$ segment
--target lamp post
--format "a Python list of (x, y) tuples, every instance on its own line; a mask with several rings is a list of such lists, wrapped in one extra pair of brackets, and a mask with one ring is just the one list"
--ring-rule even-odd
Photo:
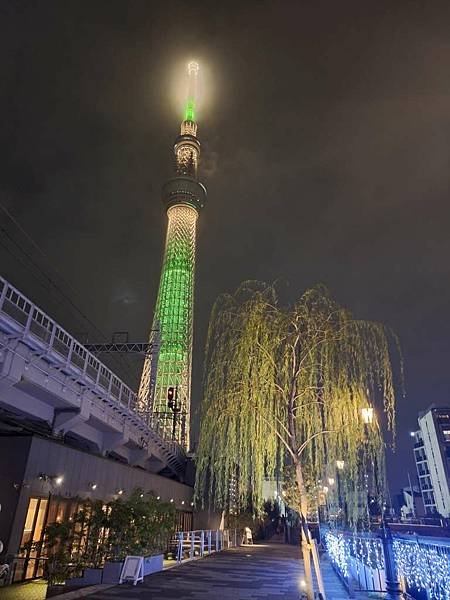
[[(336, 460), (336, 466), (337, 470), (336, 473), (337, 483), (338, 505), (340, 510), (342, 508), (343, 516), (342, 526), (345, 527), (347, 516), (346, 505), (345, 501), (346, 500), (342, 501), (341, 486), (341, 473), (345, 466), (345, 460)], [(342, 502), (342, 507), (341, 506), (341, 500)]]
[[(387, 522), (385, 512), (385, 506), (383, 505), (380, 531), (380, 535), (383, 551), (385, 569), (386, 591), (386, 600), (398, 600), (402, 595), (401, 587), (398, 579), (393, 548), (393, 539), (392, 532)], [(374, 408), (369, 406), (361, 409), (362, 418), (364, 422), (365, 430), (367, 433), (368, 426), (372, 424), (374, 419)]]
[(382, 544), (385, 568), (386, 594), (385, 598), (388, 600), (398, 600), (398, 598), (402, 597), (402, 592), (399, 580), (398, 579), (393, 548), (393, 539), (392, 532), (386, 520), (384, 509), (383, 514), (380, 531), (381, 542)]

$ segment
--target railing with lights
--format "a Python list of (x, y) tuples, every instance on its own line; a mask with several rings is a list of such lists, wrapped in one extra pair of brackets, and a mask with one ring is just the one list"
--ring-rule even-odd
[(237, 547), (241, 545), (241, 532), (237, 529), (226, 529), (224, 530), (200, 530), (177, 532), (173, 538), (170, 545), (176, 562), (180, 563), (203, 557), (219, 551)]
[[(416, 536), (394, 537), (393, 547), (397, 571), (400, 577), (405, 581), (409, 588), (421, 591), (426, 590), (430, 600), (450, 600), (450, 541), (441, 540), (437, 541)], [(410, 594), (414, 597), (414, 591)]]
[(33, 355), (42, 357), (52, 366), (68, 375), (75, 381), (92, 391), (103, 400), (112, 405), (125, 416), (132, 417), (138, 426), (146, 428), (155, 439), (162, 451), (171, 454), (176, 461), (184, 461), (184, 453), (179, 445), (163, 438), (163, 433), (160, 422), (148, 411), (142, 412), (138, 411), (137, 395), (93, 354), (18, 290), (0, 276), (0, 324), (3, 324), (3, 329), (7, 328), (7, 338), (21, 339), (32, 351)]
[[(397, 578), (403, 590), (401, 594), (404, 598), (422, 598), (423, 592), (427, 592), (429, 600), (450, 600), (450, 541), (439, 539), (439, 541), (419, 536), (393, 536), (392, 541), (394, 567)], [(329, 558), (350, 593), (358, 591), (386, 592), (386, 561), (382, 537), (371, 533), (358, 535), (334, 530), (324, 530), (322, 534)]]

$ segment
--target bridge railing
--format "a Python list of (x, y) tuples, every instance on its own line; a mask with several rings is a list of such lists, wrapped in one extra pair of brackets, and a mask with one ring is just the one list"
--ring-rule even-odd
[[(55, 321), (6, 280), (0, 276), (0, 316), (7, 317), (2, 319), (3, 326), (7, 326), (9, 336), (21, 338), (32, 350), (33, 354), (40, 356), (61, 371), (69, 375), (82, 386), (88, 387), (98, 395), (124, 410), (132, 412), (141, 423), (146, 425), (163, 438), (163, 430), (159, 421), (147, 410), (140, 410), (137, 394), (115, 375), (112, 371)], [(163, 445), (178, 457), (184, 454), (179, 445), (165, 438)]]
[(226, 529), (224, 530), (198, 530), (179, 532), (176, 533), (172, 540), (171, 546), (174, 551), (177, 563), (183, 562), (206, 556), (218, 551), (240, 546), (242, 537), (241, 532), (237, 529)]
[[(392, 539), (393, 563), (396, 579), (400, 584), (404, 598), (423, 598), (423, 591), (427, 592), (429, 600), (450, 600), (450, 541), (442, 538), (426, 538), (422, 536), (393, 535)], [(336, 530), (323, 530), (321, 534), (324, 541), (329, 558), (348, 591), (352, 597), (355, 591), (387, 592), (385, 539), (375, 533), (357, 534)]]

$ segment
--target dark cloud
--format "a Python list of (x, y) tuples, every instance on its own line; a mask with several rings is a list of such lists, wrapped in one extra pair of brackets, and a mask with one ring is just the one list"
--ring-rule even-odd
[[(203, 176), (208, 188), (208, 204), (199, 221), (196, 305), (194, 404), (199, 404), (203, 345), (210, 307), (216, 296), (248, 278), (286, 281), (287, 301), (318, 281), (326, 283), (338, 299), (362, 317), (383, 321), (400, 334), (406, 362), (407, 397), (399, 403), (398, 454), (390, 459), (392, 479), (400, 483), (405, 461), (413, 462), (406, 431), (415, 426), (417, 411), (432, 403), (449, 403), (450, 324), (449, 147), (450, 134), (449, 5), (435, 2), (249, 2), (245, 3), (111, 2), (2, 2), (0, 43), (2, 88), (0, 142), (0, 189), (5, 203), (69, 283), (84, 311), (105, 331), (128, 330), (133, 340), (145, 337), (151, 321), (159, 279), (165, 224), (159, 188), (171, 171), (171, 145), (177, 133), (179, 116), (170, 97), (173, 66), (196, 55), (205, 64), (211, 100), (199, 112), (203, 157)], [(25, 291), (69, 321), (58, 301), (51, 302), (34, 277), (3, 248), (4, 271)]]

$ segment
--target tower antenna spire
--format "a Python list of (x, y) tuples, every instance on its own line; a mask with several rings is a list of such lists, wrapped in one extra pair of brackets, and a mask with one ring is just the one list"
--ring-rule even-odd
[(188, 91), (185, 109), (185, 115), (184, 117), (185, 121), (196, 122), (196, 112), (197, 90), (198, 81), (199, 65), (196, 61), (190, 61), (188, 64), (188, 75), (189, 79), (188, 86)]
[[(184, 117), (179, 135), (174, 143), (175, 167), (175, 177), (166, 182), (162, 190), (162, 197), (167, 213), (168, 223), (162, 270), (152, 329), (159, 331), (159, 355), (145, 358), (139, 390), (139, 408), (149, 414), (153, 424), (163, 435), (189, 449), (191, 378), (193, 331), (194, 275), (195, 270), (196, 226), (197, 220), (206, 199), (206, 189), (198, 180), (198, 163), (200, 155), (200, 143), (197, 137), (196, 107), (199, 66), (197, 62), (192, 61), (187, 64), (188, 78), (187, 95)], [(169, 390), (176, 390), (176, 402), (168, 403)]]

